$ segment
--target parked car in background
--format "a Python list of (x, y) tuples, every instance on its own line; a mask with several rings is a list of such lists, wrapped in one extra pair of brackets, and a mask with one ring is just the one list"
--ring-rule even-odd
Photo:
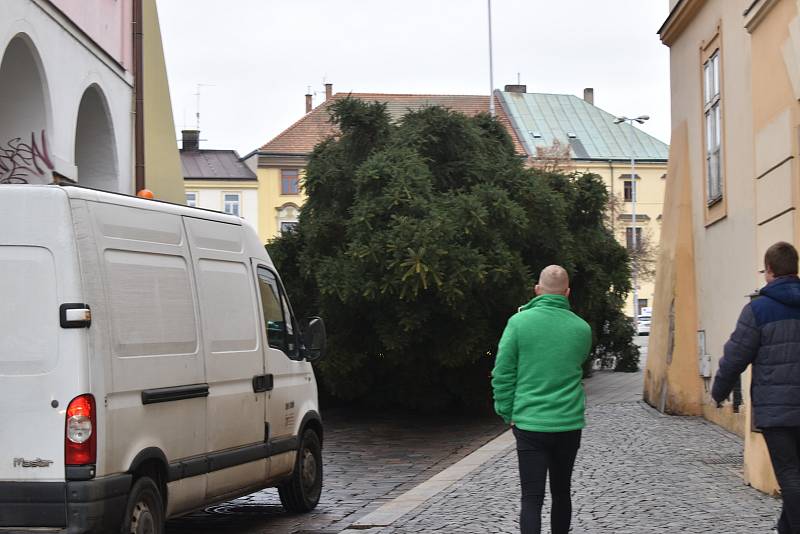
[(639, 315), (637, 323), (637, 335), (644, 336), (649, 336), (651, 323), (651, 315)]

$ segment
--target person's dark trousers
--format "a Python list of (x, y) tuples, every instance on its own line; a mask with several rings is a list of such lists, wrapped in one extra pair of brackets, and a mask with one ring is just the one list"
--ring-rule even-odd
[(552, 503), (551, 516), (551, 534), (567, 534), (570, 528), (572, 512), (571, 495), (571, 478), (581, 438), (581, 430), (551, 433), (526, 431), (514, 427), (513, 432), (516, 437), (522, 497), (521, 503), (520, 529), (522, 534), (541, 534), (541, 514), (545, 493), (546, 478), (549, 473)]
[(780, 487), (783, 500), (783, 508), (778, 525), (778, 534), (800, 534), (800, 427), (775, 427), (762, 429), (770, 455), (774, 471)]

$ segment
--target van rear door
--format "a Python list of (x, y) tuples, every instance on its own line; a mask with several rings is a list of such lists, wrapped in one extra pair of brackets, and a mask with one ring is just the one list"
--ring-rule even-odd
[(63, 481), (65, 476), (64, 452), (65, 411), (70, 401), (87, 387), (87, 332), (85, 328), (61, 328), (60, 309), (61, 304), (83, 303), (79, 270), (67, 193), (60, 188), (48, 186), (4, 185), (0, 187), (0, 421), (0, 480), (27, 481)]

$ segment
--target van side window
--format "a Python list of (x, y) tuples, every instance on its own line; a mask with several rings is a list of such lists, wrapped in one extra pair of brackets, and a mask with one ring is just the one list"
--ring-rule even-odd
[(292, 316), (285, 298), (281, 298), (284, 315), (287, 319), (286, 323), (287, 339), (287, 348), (286, 352), (289, 357), (294, 359), (299, 351), (295, 340), (294, 329), (291, 318)]
[(272, 272), (265, 268), (259, 267), (257, 272), (266, 329), (268, 343), (270, 347), (281, 350), (292, 359), (296, 359), (299, 352), (296, 341), (291, 316), (287, 302), (283, 295), (276, 277)]

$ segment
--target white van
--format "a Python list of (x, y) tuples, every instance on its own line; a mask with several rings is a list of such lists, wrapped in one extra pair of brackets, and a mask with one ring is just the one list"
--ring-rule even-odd
[(322, 489), (322, 428), (311, 361), (321, 358), (325, 344), (324, 324), (313, 317), (302, 328), (296, 321), (277, 272), (253, 229), (239, 218), (215, 212), (77, 187), (5, 185), (0, 186), (0, 528), (73, 533), (96, 532), (161, 533), (166, 519), (267, 487), (278, 487), (282, 504), (291, 511), (308, 511), (316, 506)]

